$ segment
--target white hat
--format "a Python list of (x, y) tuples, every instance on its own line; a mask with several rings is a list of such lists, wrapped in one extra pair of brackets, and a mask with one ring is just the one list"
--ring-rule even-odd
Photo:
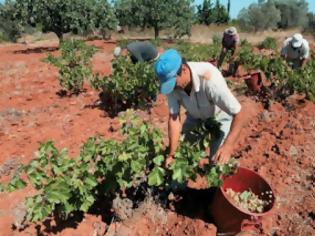
[(303, 36), (301, 34), (297, 33), (292, 36), (291, 44), (292, 42), (292, 47), (297, 48), (301, 47), (303, 42)]
[(234, 27), (230, 27), (226, 29), (225, 29), (224, 33), (228, 35), (231, 35), (232, 36), (237, 34), (237, 29)]
[(114, 50), (113, 54), (116, 58), (117, 57), (121, 54), (121, 47), (116, 47)]

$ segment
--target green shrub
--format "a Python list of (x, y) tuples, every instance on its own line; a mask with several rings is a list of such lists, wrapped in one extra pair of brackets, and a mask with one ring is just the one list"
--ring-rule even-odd
[(155, 76), (154, 70), (152, 64), (144, 62), (140, 62), (135, 64), (132, 63), (129, 57), (119, 57), (113, 59), (112, 64), (112, 74), (104, 77), (96, 76), (91, 80), (91, 85), (93, 88), (102, 90), (107, 97), (110, 98), (112, 108), (116, 110), (124, 109), (132, 107), (145, 107), (153, 101), (158, 93), (159, 86), (158, 81)]
[(92, 72), (91, 61), (92, 56), (96, 53), (97, 50), (94, 47), (86, 45), (83, 41), (75, 40), (65, 40), (60, 45), (61, 56), (57, 57), (50, 54), (44, 61), (49, 63), (53, 65), (58, 68), (59, 72), (59, 80), (60, 86), (64, 89), (68, 91), (72, 94), (78, 94), (82, 89), (83, 84), (85, 80), (90, 80), (93, 76)]
[(288, 78), (285, 85), (283, 85), (291, 91), (291, 94), (294, 90), (296, 92), (305, 94), (307, 98), (311, 100), (311, 101), (315, 101), (315, 62), (314, 57), (310, 62), (306, 64), (303, 68), (296, 70), (290, 72)]
[[(248, 72), (251, 70), (260, 70), (264, 72), (268, 80), (269, 80), (273, 83), (272, 89), (275, 90), (275, 93), (278, 97), (275, 99), (284, 99), (289, 95), (295, 92), (301, 93), (305, 94), (307, 98), (311, 100), (315, 100), (315, 79), (314, 81), (315, 73), (315, 61), (314, 57), (303, 67), (297, 70), (290, 69), (284, 59), (277, 53), (270, 57), (260, 54), (253, 53), (253, 47), (245, 39), (241, 44), (240, 49), (238, 53), (238, 58), (239, 62), (243, 65)], [(270, 48), (275, 47), (276, 42), (273, 38), (269, 37), (262, 42), (264, 48)]]
[(212, 44), (216, 45), (221, 46), (222, 40), (222, 35), (214, 34), (212, 37)]
[(209, 61), (217, 58), (220, 52), (221, 46), (221, 45), (217, 43), (209, 44), (199, 44), (187, 42), (180, 42), (173, 47), (178, 50), (182, 56), (183, 57), (188, 61)]
[(249, 72), (252, 70), (261, 70), (265, 72), (268, 70), (269, 61), (268, 57), (261, 54), (257, 54), (253, 53), (253, 47), (247, 40), (243, 40), (241, 43), (240, 50), (238, 51), (238, 55), (237, 57), (240, 64), (244, 66), (245, 69)]
[(277, 50), (277, 42), (275, 38), (271, 37), (268, 37), (266, 38), (257, 46), (261, 49), (268, 49)]
[(237, 59), (241, 65), (248, 66), (250, 66), (252, 64), (253, 56), (253, 46), (246, 40), (242, 40), (240, 45), (240, 49), (238, 50)]
[(264, 70), (265, 73), (268, 79), (273, 80), (276, 84), (278, 86), (283, 86), (287, 83), (285, 81), (287, 80), (289, 71), (288, 72), (288, 67), (286, 63), (281, 57), (277, 56), (275, 57), (270, 59), (266, 70)]
[(2, 4), (0, 1), (0, 41), (11, 41), (15, 42), (17, 39), (21, 34), (21, 30), (20, 25), (18, 20), (14, 18), (15, 9), (14, 2), (12, 1), (6, 1)]
[(0, 42), (3, 41), (10, 41), (15, 42), (20, 35), (19, 29), (16, 27), (16, 23), (15, 22), (3, 19), (0, 16)]
[(123, 39), (118, 41), (118, 46), (122, 48), (126, 48), (129, 43), (133, 42), (133, 40), (127, 39)]
[(270, 59), (265, 70), (264, 71), (268, 79), (274, 84), (274, 88), (277, 92), (280, 97), (278, 98), (285, 98), (289, 95), (293, 94), (295, 92), (301, 93), (305, 94), (307, 98), (313, 101), (315, 100), (315, 83), (314, 79), (315, 75), (315, 61), (313, 57), (304, 67), (299, 69), (295, 70), (290, 69), (285, 61), (281, 57), (277, 56), (271, 59)]
[[(97, 200), (114, 195), (122, 190), (132, 189), (136, 192), (140, 189), (158, 187), (162, 190), (168, 189), (173, 181), (184, 183), (199, 173), (208, 179), (209, 186), (218, 186), (223, 182), (220, 178), (221, 174), (229, 174), (234, 171), (234, 162), (220, 166), (207, 166), (203, 169), (198, 168), (198, 163), (201, 157), (204, 156), (202, 148), (207, 143), (201, 138), (202, 145), (193, 146), (183, 142), (176, 153), (176, 158), (170, 169), (165, 169), (163, 165), (164, 159), (164, 152), (162, 144), (162, 133), (151, 125), (135, 116), (133, 111), (129, 110), (121, 116), (121, 129), (124, 139), (120, 142), (114, 140), (97, 137), (89, 138), (81, 149), (80, 155), (76, 158), (70, 158), (66, 150), (59, 151), (51, 141), (41, 144), (35, 158), (22, 169), (26, 174), (28, 180), (37, 191), (37, 195), (27, 198), (26, 203), (29, 221), (40, 221), (53, 214), (66, 219), (70, 213), (78, 211), (87, 212)], [(12, 191), (26, 185), (23, 180), (23, 184), (11, 189)], [(19, 176), (15, 176), (15, 183), (22, 181)], [(203, 131), (209, 132), (203, 127)], [(148, 193), (148, 189), (143, 190)]]

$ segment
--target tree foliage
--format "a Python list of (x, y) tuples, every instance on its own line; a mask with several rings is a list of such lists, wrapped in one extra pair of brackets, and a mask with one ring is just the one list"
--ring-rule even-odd
[(20, 34), (19, 26), (17, 21), (14, 17), (14, 13), (15, 9), (13, 2), (9, 1), (7, 1), (3, 4), (0, 3), (0, 42), (1, 40), (10, 41), (15, 41)]
[(238, 17), (239, 23), (241, 28), (245, 30), (251, 30), (256, 31), (261, 30), (272, 29), (277, 28), (279, 22), (280, 22), (281, 18), (281, 14), (280, 10), (276, 8), (275, 2), (272, 0), (268, 0), (267, 2), (261, 1), (257, 4), (256, 3), (252, 4), (247, 8), (242, 9), (239, 14)]
[(304, 0), (261, 0), (256, 4), (252, 4), (247, 8), (242, 9), (239, 14), (238, 19), (242, 28), (246, 30), (261, 30), (277, 28), (281, 28), (286, 29), (286, 28), (295, 27), (306, 26), (308, 22), (308, 3)]
[(149, 27), (153, 27), (155, 34), (156, 39), (159, 35), (161, 30), (170, 28), (174, 30), (174, 37), (180, 37), (184, 35), (190, 35), (193, 19), (193, 8), (191, 0), (167, 0), (163, 1), (153, 0), (116, 0), (115, 5), (116, 15), (118, 19), (121, 26), (132, 26), (144, 28)]
[(200, 5), (197, 7), (198, 11), (197, 13), (198, 21), (199, 23), (209, 25), (213, 22), (212, 15), (212, 5), (211, 0), (204, 0), (202, 5)]
[(258, 45), (259, 49), (272, 49), (276, 51), (277, 49), (277, 42), (275, 38), (272, 37), (268, 37), (266, 38)]
[(63, 34), (70, 32), (77, 34), (83, 34), (98, 31), (104, 34), (106, 30), (111, 30), (115, 28), (116, 22), (113, 10), (107, 1), (108, 0), (52, 0), (48, 1), (42, 0), (7, 0), (4, 5), (13, 5), (14, 10), (12, 13), (13, 20), (17, 22), (21, 29), (28, 25), (35, 26), (40, 25), (43, 32), (54, 32), (61, 39), (63, 38)]
[(96, 48), (86, 45), (83, 41), (75, 40), (64, 40), (60, 45), (61, 56), (57, 57), (50, 54), (44, 61), (49, 63), (55, 66), (59, 71), (59, 75), (58, 79), (61, 87), (72, 94), (77, 94), (81, 91), (83, 86), (84, 80), (89, 80), (93, 77), (92, 70), (91, 60), (92, 56), (97, 52)]
[(113, 110), (115, 113), (130, 107), (137, 108), (145, 108), (152, 104), (152, 102), (158, 93), (158, 81), (156, 78), (152, 65), (146, 62), (141, 62), (134, 64), (131, 61), (129, 57), (119, 57), (112, 60), (112, 71), (111, 75), (102, 77), (98, 75), (94, 76), (90, 83), (93, 88), (96, 89), (102, 90), (104, 95), (109, 101), (108, 108)]
[(306, 26), (308, 19), (307, 15), (308, 11), (308, 3), (304, 0), (275, 0), (276, 8), (280, 10), (281, 14), (281, 19), (279, 23), (279, 27), (282, 28), (288, 28), (293, 27)]
[(315, 32), (315, 14), (313, 13), (308, 13), (307, 18), (308, 16), (308, 23), (305, 29), (306, 29), (306, 31), (313, 33)]
[(216, 0), (216, 2), (214, 5), (211, 0), (204, 0), (202, 5), (197, 6), (197, 15), (198, 21), (199, 23), (208, 25), (214, 23), (220, 24), (221, 23), (227, 23), (229, 20), (229, 12), (230, 2), (229, 0), (227, 8), (221, 4), (219, 0)]

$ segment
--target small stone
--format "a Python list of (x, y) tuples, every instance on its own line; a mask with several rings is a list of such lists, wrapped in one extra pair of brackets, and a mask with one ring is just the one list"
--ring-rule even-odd
[(173, 193), (170, 193), (168, 196), (168, 200), (170, 201), (174, 201), (176, 199)]
[(289, 155), (292, 156), (297, 156), (298, 154), (299, 153), (297, 148), (293, 145), (291, 145), (289, 151)]
[(24, 202), (21, 202), (14, 208), (12, 212), (14, 219), (14, 223), (13, 223), (16, 228), (20, 230), (25, 228), (26, 226), (27, 212), (26, 207)]
[(271, 117), (270, 112), (269, 112), (266, 110), (265, 109), (261, 115), (261, 117), (262, 121), (269, 122), (271, 121)]

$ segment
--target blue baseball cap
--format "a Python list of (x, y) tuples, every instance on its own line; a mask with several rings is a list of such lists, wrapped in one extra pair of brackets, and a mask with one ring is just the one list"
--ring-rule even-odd
[(174, 49), (168, 49), (170, 50), (166, 50), (163, 54), (161, 54), (159, 58), (155, 64), (155, 70), (156, 74), (160, 80), (161, 85), (160, 90), (162, 94), (166, 95), (170, 93), (174, 90), (176, 83), (176, 79), (177, 73), (180, 68), (182, 63), (182, 59), (179, 53)]

